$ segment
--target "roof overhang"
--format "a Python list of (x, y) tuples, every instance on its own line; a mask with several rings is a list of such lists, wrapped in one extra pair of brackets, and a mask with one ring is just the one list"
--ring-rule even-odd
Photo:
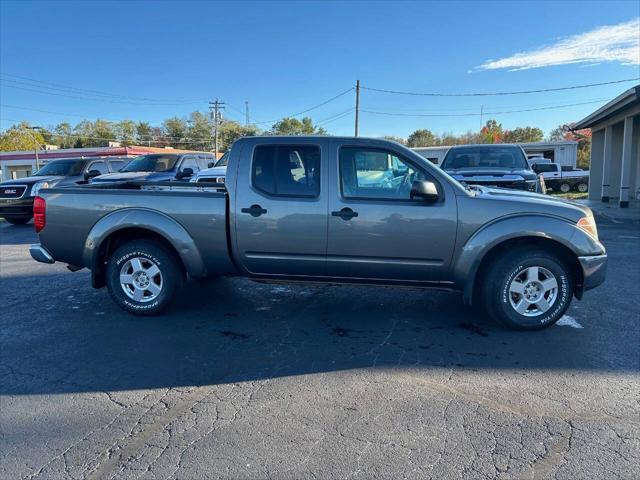
[(571, 127), (572, 130), (579, 130), (595, 126), (618, 114), (625, 109), (640, 104), (640, 84), (626, 91), (583, 119), (578, 122)]

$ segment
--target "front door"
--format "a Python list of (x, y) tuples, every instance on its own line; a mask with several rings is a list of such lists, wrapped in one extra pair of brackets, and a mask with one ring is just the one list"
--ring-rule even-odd
[(338, 277), (417, 282), (431, 282), (441, 280), (449, 266), (455, 242), (457, 223), (457, 208), (453, 191), (446, 191), (444, 185), (436, 182), (441, 199), (437, 202), (429, 203), (409, 198), (413, 180), (435, 180), (420, 162), (403, 157), (402, 153), (378, 148), (342, 145), (336, 142), (332, 145), (330, 161), (327, 271), (328, 275)]
[(324, 275), (327, 243), (327, 218), (326, 155), (325, 140), (297, 141), (293, 139), (275, 143), (260, 144), (258, 140), (244, 145), (238, 172), (235, 211), (237, 251), (243, 267), (254, 275), (314, 276)]

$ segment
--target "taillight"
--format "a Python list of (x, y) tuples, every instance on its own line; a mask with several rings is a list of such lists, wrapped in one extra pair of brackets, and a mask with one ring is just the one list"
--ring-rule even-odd
[(36, 232), (40, 232), (44, 228), (46, 224), (46, 202), (44, 198), (38, 196), (34, 198), (33, 210), (34, 224)]

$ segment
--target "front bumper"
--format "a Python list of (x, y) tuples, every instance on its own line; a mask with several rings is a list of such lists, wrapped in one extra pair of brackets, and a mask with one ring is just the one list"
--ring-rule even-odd
[(50, 254), (44, 247), (39, 244), (32, 244), (29, 251), (33, 259), (39, 262), (51, 264), (55, 263), (55, 261)]
[(14, 200), (12, 199), (4, 199), (0, 200), (0, 217), (4, 218), (9, 217), (29, 217), (33, 215), (33, 209), (34, 197), (28, 197)]
[(596, 287), (600, 285), (605, 281), (607, 262), (607, 254), (591, 256), (579, 256), (578, 260), (581, 266), (583, 274), (583, 279), (582, 292)]

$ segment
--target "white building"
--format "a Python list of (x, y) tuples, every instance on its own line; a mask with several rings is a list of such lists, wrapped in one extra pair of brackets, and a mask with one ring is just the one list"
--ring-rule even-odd
[(607, 202), (611, 199), (619, 201), (619, 207), (628, 207), (630, 199), (640, 200), (640, 84), (626, 91), (573, 126), (575, 130), (590, 128), (592, 132), (591, 161), (590, 170), (589, 199)]
[[(539, 154), (555, 163), (565, 166), (575, 167), (577, 163), (578, 142), (566, 140), (561, 141), (521, 143), (519, 145), (523, 148), (527, 155), (535, 155)], [(412, 149), (435, 164), (440, 165), (444, 157), (451, 146), (436, 146), (432, 147), (418, 147)]]

